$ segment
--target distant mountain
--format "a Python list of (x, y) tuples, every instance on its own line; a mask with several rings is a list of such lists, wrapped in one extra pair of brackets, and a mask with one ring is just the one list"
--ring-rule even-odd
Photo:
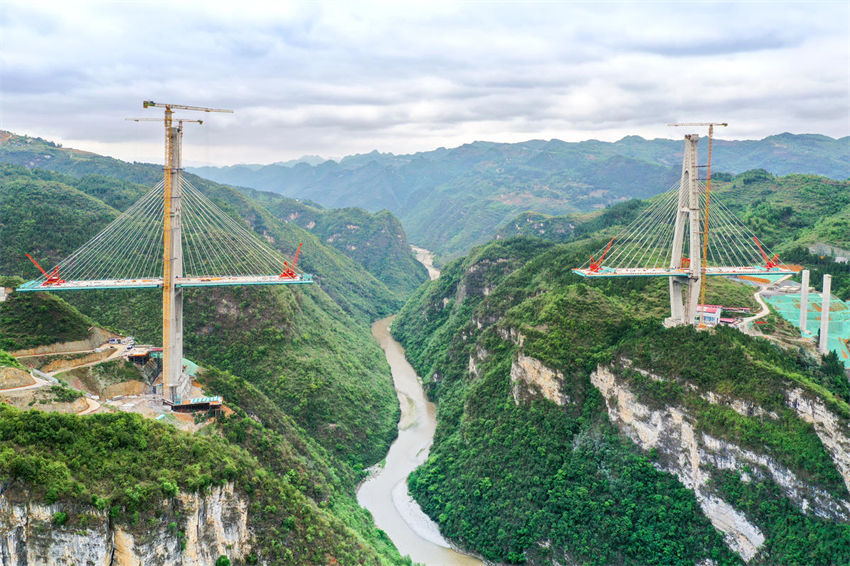
[[(399, 216), (410, 239), (417, 244), (435, 250), (444, 258), (456, 256), (494, 236), (497, 227), (526, 211), (557, 215), (590, 211), (631, 198), (647, 198), (668, 188), (679, 176), (682, 148), (681, 140), (663, 139), (648, 140), (630, 135), (614, 143), (593, 140), (571, 143), (555, 140), (534, 140), (511, 144), (477, 142), (450, 149), (443, 148), (407, 155), (373, 152), (311, 166), (303, 162), (292, 167), (276, 164), (255, 169), (244, 166), (189, 169), (210, 179), (234, 185), (277, 192), (291, 198), (309, 199), (330, 207), (360, 207), (372, 211), (387, 209)], [(715, 140), (713, 159), (714, 170), (735, 173), (761, 168), (775, 175), (805, 172), (842, 180), (850, 177), (850, 137), (835, 139), (820, 135), (783, 133), (760, 140)], [(700, 149), (705, 160), (706, 143)]]
[(218, 167), (207, 166), (193, 167), (192, 171), (201, 176), (208, 177), (205, 173), (209, 170), (219, 171), (220, 170), (226, 170), (239, 169), (243, 170), (256, 171), (268, 166), (291, 167), (303, 163), (313, 166), (318, 165), (328, 160), (320, 156), (314, 155), (306, 155), (297, 159), (275, 162), (271, 164), (241, 164), (232, 166)]

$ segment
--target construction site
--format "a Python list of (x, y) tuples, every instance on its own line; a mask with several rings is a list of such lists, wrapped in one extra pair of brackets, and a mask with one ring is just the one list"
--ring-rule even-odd
[[(162, 348), (137, 343), (133, 337), (121, 336), (98, 327), (91, 327), (88, 339), (46, 345), (10, 352), (23, 367), (0, 367), (0, 401), (22, 409), (37, 408), (42, 411), (68, 413), (83, 415), (111, 411), (133, 412), (170, 423), (184, 430), (193, 431), (210, 418), (229, 411), (223, 404), (223, 398), (205, 396), (200, 384), (195, 380), (200, 368), (189, 360), (183, 359), (182, 374), (189, 384), (187, 400), (178, 405), (165, 402), (162, 396)], [(4, 287), (4, 298), (13, 290)]]
[[(799, 335), (785, 343), (804, 346), (822, 355), (834, 350), (846, 367), (850, 369), (850, 309), (847, 304), (832, 296), (830, 275), (825, 275), (822, 292), (817, 296), (809, 285), (809, 271), (797, 265), (785, 264), (765, 247), (757, 236), (732, 212), (711, 194), (711, 161), (714, 126), (728, 126), (719, 122), (668, 124), (675, 127), (708, 128), (707, 164), (698, 164), (698, 134), (685, 134), (681, 178), (668, 191), (655, 198), (654, 202), (583, 265), (572, 272), (589, 279), (619, 277), (666, 277), (669, 281), (670, 316), (663, 321), (666, 326), (692, 325), (704, 329), (723, 324), (735, 327), (748, 334), (763, 335), (756, 325), (765, 324), (772, 307), (782, 318), (799, 329)], [(707, 277), (724, 277), (758, 287), (753, 296), (762, 309), (751, 316), (728, 316), (733, 312), (748, 314), (740, 309), (706, 304), (705, 298)], [(796, 285), (788, 280), (802, 271), (802, 282)]]
[[(182, 143), (184, 123), (204, 124), (202, 120), (174, 119), (174, 111), (227, 112), (231, 110), (143, 101), (143, 108), (163, 108), (164, 118), (135, 118), (131, 120), (164, 123), (165, 153), (163, 180), (81, 247), (47, 271), (30, 254), (26, 255), (43, 276), (18, 286), (15, 292), (50, 292), (162, 288), (162, 346), (137, 345), (131, 337), (114, 336), (97, 328), (88, 344), (59, 344), (34, 351), (11, 352), (31, 369), (31, 376), (12, 367), (0, 385), (0, 394), (13, 405), (48, 404), (42, 393), (65, 384), (85, 393), (78, 398), (51, 404), (58, 410), (86, 414), (98, 411), (102, 407), (137, 412), (156, 418), (181, 421), (179, 413), (200, 413), (211, 416), (223, 410), (223, 399), (204, 395), (194, 378), (199, 367), (183, 357), (183, 289), (234, 286), (311, 284), (313, 277), (298, 270), (299, 245), (291, 262), (220, 208), (182, 177)], [(61, 392), (63, 400), (74, 394)]]

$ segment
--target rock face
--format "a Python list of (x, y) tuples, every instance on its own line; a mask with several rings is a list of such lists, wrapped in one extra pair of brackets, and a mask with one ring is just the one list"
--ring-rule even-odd
[[(212, 488), (203, 494), (180, 494), (174, 499), (163, 502), (163, 517), (173, 517), (179, 513), (180, 520), (161, 519), (153, 528), (132, 528), (113, 524), (106, 511), (80, 507), (68, 508), (58, 504), (12, 503), (0, 492), (0, 565), (9, 566), (67, 565), (106, 566), (170, 565), (197, 566), (214, 564), (220, 556), (225, 555), (232, 559), (243, 559), (250, 553), (252, 537), (247, 525), (248, 501), (237, 492), (232, 483)], [(68, 526), (56, 526), (53, 516), (61, 511), (70, 517), (86, 515), (85, 526), (70, 522)]]
[[(676, 476), (686, 486), (693, 490), (703, 511), (717, 529), (724, 533), (727, 544), (747, 562), (755, 556), (766, 539), (763, 533), (740, 512), (709, 490), (710, 469), (728, 469), (742, 471), (749, 469), (765, 470), (788, 498), (805, 511), (830, 519), (844, 521), (850, 520), (850, 503), (802, 481), (791, 471), (769, 457), (697, 431), (692, 418), (685, 409), (669, 406), (652, 408), (639, 402), (625, 382), (617, 377), (610, 367), (600, 367), (591, 376), (591, 381), (603, 395), (611, 421), (643, 449), (654, 449), (659, 455), (660, 467)], [(838, 418), (828, 412), (819, 401), (810, 399), (800, 391), (789, 391), (787, 404), (796, 409), (801, 416), (807, 415), (847, 481), (849, 437), (840, 430)], [(735, 410), (751, 412), (752, 408), (729, 403)], [(712, 398), (711, 402), (724, 402), (718, 398)]]
[(512, 364), (510, 374), (514, 401), (518, 405), (523, 397), (538, 394), (560, 406), (569, 402), (569, 398), (561, 392), (561, 384), (564, 380), (563, 373), (549, 368), (536, 359), (520, 353), (518, 357)]
[(798, 387), (786, 392), (786, 404), (796, 412), (800, 418), (806, 422), (812, 423), (819, 438), (824, 446), (830, 454), (849, 491), (850, 491), (850, 426), (840, 420), (835, 414), (828, 410), (822, 401), (811, 396)]

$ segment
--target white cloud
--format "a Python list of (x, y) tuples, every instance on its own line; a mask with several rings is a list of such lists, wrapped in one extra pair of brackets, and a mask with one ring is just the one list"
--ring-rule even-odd
[(154, 114), (141, 109), (142, 99), (235, 108), (236, 116), (211, 116), (201, 130), (187, 132), (186, 160), (220, 163), (280, 161), (305, 154), (338, 155), (372, 150), (408, 152), (478, 140), (519, 141), (530, 138), (617, 139), (630, 133), (656, 138), (677, 136), (663, 125), (672, 120), (726, 120), (728, 138), (760, 137), (784, 131), (850, 135), (850, 6), (842, 3), (601, 3), (467, 3), (67, 2), (29, 3), (7, 0), (0, 5), (0, 128), (51, 138), (63, 143), (132, 160), (161, 160), (157, 127), (125, 122), (124, 117)]

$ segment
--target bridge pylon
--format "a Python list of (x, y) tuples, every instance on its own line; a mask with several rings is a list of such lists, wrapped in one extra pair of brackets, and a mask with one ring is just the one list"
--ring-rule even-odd
[[(670, 270), (688, 268), (686, 274), (669, 277), (669, 290), (671, 314), (664, 324), (671, 326), (693, 323), (697, 314), (702, 275), (701, 266), (700, 193), (698, 172), (697, 149), (699, 136), (695, 134), (685, 135), (682, 170), (673, 236), (670, 265)], [(686, 250), (686, 231), (688, 236)]]
[(172, 402), (178, 402), (189, 390), (188, 380), (183, 379), (183, 288), (176, 285), (177, 279), (183, 277), (182, 208), (181, 204), (182, 188), (182, 123), (177, 128), (171, 125), (170, 109), (166, 109), (167, 146), (169, 154), (165, 166), (163, 233), (164, 250), (163, 255), (163, 345), (162, 394), (164, 398)]

